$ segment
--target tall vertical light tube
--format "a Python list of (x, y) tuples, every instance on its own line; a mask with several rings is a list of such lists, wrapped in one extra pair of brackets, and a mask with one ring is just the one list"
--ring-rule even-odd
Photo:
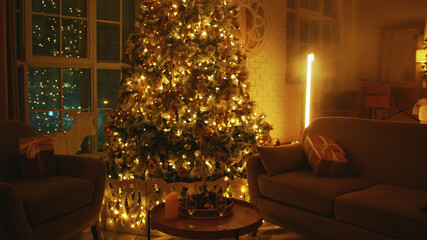
[(312, 63), (314, 60), (314, 55), (313, 53), (309, 53), (307, 59), (307, 71), (306, 90), (306, 96), (305, 115), (305, 126), (303, 127), (307, 127), (309, 125), (310, 121), (310, 109), (311, 85), (311, 81), (312, 67)]

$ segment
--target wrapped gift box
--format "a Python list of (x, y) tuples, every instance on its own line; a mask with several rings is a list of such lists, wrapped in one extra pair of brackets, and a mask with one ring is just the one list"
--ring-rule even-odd
[(303, 149), (309, 163), (315, 175), (324, 176), (341, 176), (345, 174), (347, 168), (348, 162), (345, 157), (345, 154), (341, 147), (336, 144), (332, 138), (313, 134), (308, 134), (305, 139), (303, 145)]
[(20, 148), (19, 147), (21, 169), (24, 178), (28, 178), (47, 177), (55, 175), (56, 171), (54, 161), (54, 156), (53, 139), (49, 137), (43, 136), (38, 137), (32, 137), (22, 138), (19, 140)]

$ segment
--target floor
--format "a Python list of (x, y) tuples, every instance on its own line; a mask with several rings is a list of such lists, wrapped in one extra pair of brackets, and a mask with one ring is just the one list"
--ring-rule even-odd
[[(301, 234), (300, 234), (286, 230), (278, 226), (265, 222), (260, 228), (258, 232), (257, 236), (251, 236), (250, 234), (240, 237), (241, 240), (309, 240), (309, 238)], [(142, 236), (122, 233), (111, 232), (103, 231), (103, 236), (105, 240), (145, 240), (148, 238), (146, 236)], [(157, 236), (152, 236), (152, 240), (183, 240), (187, 238), (176, 237), (158, 232)], [(90, 229), (88, 229), (71, 239), (69, 240), (92, 240), (92, 237)], [(225, 240), (233, 240), (231, 238)]]

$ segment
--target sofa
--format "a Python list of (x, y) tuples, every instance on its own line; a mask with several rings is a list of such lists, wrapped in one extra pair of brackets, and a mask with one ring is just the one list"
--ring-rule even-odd
[(55, 168), (54, 175), (43, 177), (27, 177), (23, 175), (22, 164), (19, 160), (19, 138), (36, 136), (36, 132), (27, 124), (21, 121), (9, 120), (1, 120), (0, 125), (0, 240), (24, 240), (31, 239), (35, 240), (66, 239), (74, 236), (87, 228), (91, 228), (94, 239), (102, 239), (98, 216), (102, 202), (106, 178), (106, 166), (102, 161), (94, 158), (72, 155), (54, 155), (53, 159)]
[[(251, 202), (259, 207), (267, 221), (314, 238), (329, 239), (427, 239), (427, 214), (426, 210), (427, 198), (427, 125), (423, 124), (394, 122), (355, 118), (335, 117), (327, 117), (314, 120), (303, 131), (299, 143), (265, 148), (258, 154), (250, 156), (247, 162), (247, 175)], [(308, 163), (302, 145), (308, 133), (331, 137), (345, 151), (348, 164), (345, 174), (339, 177), (333, 176), (316, 176)]]

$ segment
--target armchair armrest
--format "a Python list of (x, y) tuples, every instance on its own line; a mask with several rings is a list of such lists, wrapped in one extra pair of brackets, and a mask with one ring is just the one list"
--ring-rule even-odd
[(69, 176), (91, 180), (95, 183), (94, 195), (92, 203), (98, 212), (102, 203), (102, 199), (104, 194), (106, 178), (106, 167), (105, 163), (100, 160), (90, 157), (79, 156), (73, 155), (55, 155), (55, 160), (57, 175)]
[(23, 207), (22, 203), (12, 188), (8, 183), (0, 181), (0, 236), (2, 240), (4, 235), (6, 235), (6, 239), (30, 239), (31, 235), (31, 229), (27, 220)]
[(256, 155), (253, 155), (248, 158), (246, 167), (248, 184), (249, 188), (250, 198), (250, 200), (255, 206), (260, 196), (260, 193), (258, 181), (258, 175), (265, 173), (266, 173), (266, 171), (263, 166), (261, 162), (261, 159), (259, 154), (254, 154)]

